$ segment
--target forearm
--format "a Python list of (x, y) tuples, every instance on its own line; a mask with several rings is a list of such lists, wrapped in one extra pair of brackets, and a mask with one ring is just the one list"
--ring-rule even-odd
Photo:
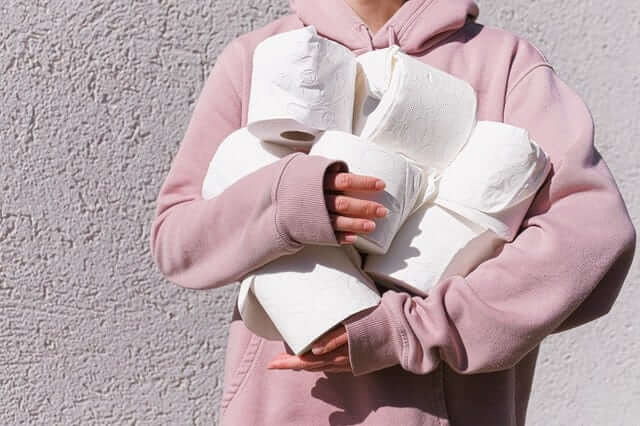
[[(597, 304), (599, 309), (591, 308), (590, 312), (603, 313), (608, 311), (627, 273), (635, 246), (635, 230), (611, 173), (593, 145), (593, 124), (590, 114), (579, 98), (547, 68), (541, 67), (524, 80), (508, 102), (505, 121), (529, 129), (533, 137), (551, 157), (554, 170), (537, 195), (522, 225), (520, 234), (465, 277), (455, 276), (444, 279), (424, 298), (393, 291), (384, 293), (380, 306), (346, 320), (354, 373), (360, 374), (397, 364), (409, 371), (422, 374), (431, 372), (441, 360), (460, 373), (479, 373), (509, 368), (514, 365), (550, 333), (572, 324), (570, 317), (583, 302)], [(607, 297), (596, 302), (589, 297), (606, 288)]]
[(152, 247), (154, 259), (162, 272), (169, 280), (184, 287), (201, 289), (215, 287), (237, 281), (251, 271), (281, 256), (294, 253), (301, 249), (304, 243), (338, 245), (331, 227), (323, 198), (322, 179), (326, 169), (336, 161), (322, 157), (294, 153), (243, 177), (217, 196), (207, 200), (201, 199), (193, 189), (182, 191), (178, 188), (180, 179), (171, 175), (167, 182), (175, 182), (176, 187), (168, 183), (161, 193), (157, 216), (152, 227)]
[[(210, 162), (222, 141), (242, 124), (241, 80), (237, 71), (243, 69), (241, 48), (232, 42), (221, 53), (200, 94), (184, 137), (172, 162), (170, 170), (160, 189), (150, 235), (151, 252), (159, 269), (170, 281), (187, 288), (211, 288), (237, 281), (247, 273), (280, 256), (297, 252), (307, 243), (338, 246), (324, 201), (323, 177), (328, 167), (337, 161), (318, 156), (311, 156), (301, 153), (293, 153), (244, 176), (215, 197), (205, 200), (201, 195), (203, 182)], [(242, 168), (242, 157), (237, 165)]]

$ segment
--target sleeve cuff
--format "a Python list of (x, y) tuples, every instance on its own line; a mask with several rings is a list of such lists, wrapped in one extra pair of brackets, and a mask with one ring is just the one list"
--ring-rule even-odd
[(276, 189), (276, 228), (281, 237), (293, 247), (305, 244), (340, 246), (331, 223), (324, 196), (324, 176), (328, 167), (336, 163), (342, 164), (344, 171), (349, 171), (346, 163), (340, 160), (330, 159), (322, 156), (299, 153), (292, 158), (284, 168)]
[(358, 376), (395, 365), (400, 363), (401, 358), (406, 340), (400, 327), (392, 320), (383, 304), (381, 303), (376, 306), (362, 311), (351, 316), (342, 322), (347, 332), (350, 362), (354, 376)]

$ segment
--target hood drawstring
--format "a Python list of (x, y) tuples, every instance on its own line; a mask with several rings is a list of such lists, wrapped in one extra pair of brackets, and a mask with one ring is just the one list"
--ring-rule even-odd
[(365, 23), (361, 22), (363, 23), (359, 23), (358, 27), (359, 31), (365, 31), (367, 35), (367, 39), (369, 44), (369, 50), (375, 50), (375, 48), (373, 42), (373, 37), (371, 33)]
[[(369, 45), (369, 50), (374, 50), (376, 49), (373, 43), (373, 36), (368, 28), (365, 23), (359, 23), (357, 27), (359, 31), (365, 31), (367, 34), (367, 38)], [(388, 46), (397, 45), (397, 39), (395, 29), (392, 24), (387, 27), (387, 34)]]
[(448, 0), (444, 1), (428, 0), (406, 0), (385, 23), (378, 34), (372, 34), (363, 22), (362, 18), (351, 8), (346, 0), (289, 0), (290, 6), (303, 25), (314, 25), (320, 34), (359, 53), (369, 50), (375, 50), (386, 45), (398, 45), (404, 53), (414, 55), (423, 52), (451, 34), (463, 28), (470, 19), (474, 21), (480, 12), (475, 0)]
[(397, 44), (395, 29), (393, 26), (394, 25), (389, 25), (387, 29), (388, 35), (388, 46), (392, 46), (396, 44)]

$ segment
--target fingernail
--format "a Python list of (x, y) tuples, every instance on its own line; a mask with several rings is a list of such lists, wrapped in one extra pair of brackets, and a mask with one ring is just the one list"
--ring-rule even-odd
[(376, 211), (376, 215), (380, 217), (382, 217), (388, 214), (389, 210), (387, 208), (383, 207), (378, 207)]
[(323, 351), (324, 348), (320, 346), (316, 347), (312, 347), (312, 353), (315, 355), (320, 355), (324, 352)]
[(346, 235), (345, 237), (345, 241), (352, 243), (354, 243), (356, 241), (357, 237), (356, 235)]
[(385, 185), (384, 181), (377, 181), (375, 186), (376, 190), (380, 190), (384, 189)]
[(369, 221), (364, 224), (364, 226), (365, 230), (370, 231), (372, 231), (375, 227), (375, 222)]

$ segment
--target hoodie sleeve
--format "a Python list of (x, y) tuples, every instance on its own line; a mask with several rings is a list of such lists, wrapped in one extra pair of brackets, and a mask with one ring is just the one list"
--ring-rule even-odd
[(153, 259), (159, 269), (168, 280), (183, 287), (197, 289), (212, 288), (238, 281), (251, 271), (281, 256), (297, 252), (306, 244), (339, 246), (325, 205), (323, 183), (324, 173), (331, 164), (340, 163), (347, 172), (347, 163), (323, 157), (296, 152), (241, 178), (216, 197), (206, 200), (201, 197), (202, 183), (207, 171), (209, 163), (223, 139), (241, 126), (242, 108), (240, 79), (244, 69), (240, 46), (232, 42), (220, 54), (200, 94), (184, 137), (157, 198), (155, 214), (151, 227), (150, 244)]
[(379, 305), (354, 315), (343, 322), (347, 330), (350, 355), (354, 374), (359, 375), (397, 364), (406, 370), (418, 374), (430, 373), (442, 360), (460, 374), (482, 373), (511, 368), (549, 334), (584, 323), (608, 312), (629, 270), (635, 247), (635, 231), (620, 193), (609, 169), (594, 146), (594, 124), (590, 112), (579, 96), (558, 77), (550, 65), (542, 63), (530, 68), (509, 90), (505, 103), (504, 122), (528, 129), (531, 136), (549, 155), (554, 169), (537, 194), (516, 238), (466, 276), (452, 276), (443, 280), (424, 298), (390, 290), (385, 292)]

